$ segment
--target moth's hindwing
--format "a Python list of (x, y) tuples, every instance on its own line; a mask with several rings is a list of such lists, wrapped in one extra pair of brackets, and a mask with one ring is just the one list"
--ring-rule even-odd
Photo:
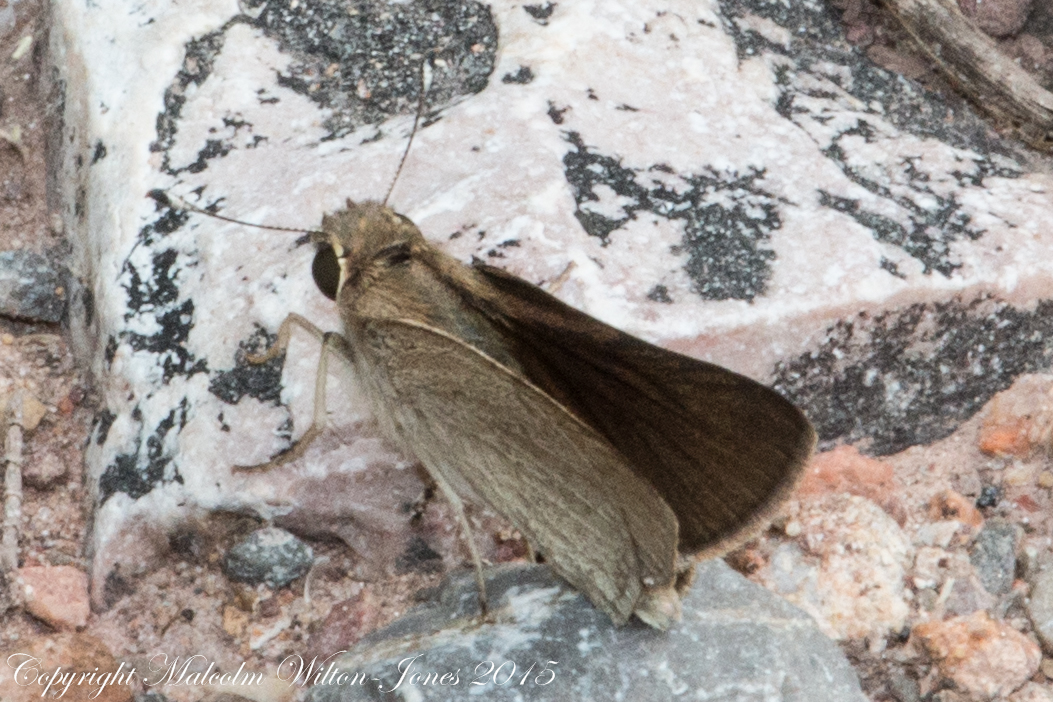
[(816, 441), (814, 430), (801, 411), (775, 391), (733, 371), (654, 346), (592, 318), (517, 277), (488, 265), (475, 268), (487, 283), (472, 285), (477, 308), (492, 320), (494, 328), (504, 334), (527, 378), (609, 441), (625, 457), (632, 471), (655, 487), (679, 520), (679, 552), (704, 556), (717, 555), (741, 543), (769, 522), (774, 512), (799, 481)]

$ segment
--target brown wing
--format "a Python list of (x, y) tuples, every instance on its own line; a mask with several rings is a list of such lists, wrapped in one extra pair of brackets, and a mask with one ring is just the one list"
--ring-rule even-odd
[(364, 320), (359, 350), (368, 356), (370, 380), (386, 399), (383, 410), (391, 415), (395, 430), (424, 465), (455, 484), (466, 482), (476, 494), (520, 529), (529, 541), (540, 548), (555, 571), (580, 590), (617, 623), (624, 623), (638, 606), (644, 608), (647, 590), (671, 588), (676, 557), (677, 527), (673, 513), (650, 484), (638, 477), (607, 441), (526, 380), (482, 352), (447, 333), (414, 320)]
[(502, 331), (528, 379), (600, 433), (627, 457), (635, 473), (648, 481), (671, 507), (679, 522), (679, 549), (684, 554), (714, 555), (740, 544), (769, 522), (773, 512), (794, 487), (815, 444), (815, 432), (801, 411), (773, 390), (729, 370), (654, 346), (617, 330), (565, 304), (540, 289), (499, 269), (479, 264), (475, 268), (487, 284), (472, 286), (476, 306)]

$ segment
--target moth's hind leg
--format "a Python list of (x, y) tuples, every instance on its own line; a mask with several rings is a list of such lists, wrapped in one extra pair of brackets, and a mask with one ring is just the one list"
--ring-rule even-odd
[(450, 505), (458, 522), (463, 540), (468, 547), (473, 564), (478, 591), (481, 614), (484, 618), (488, 613), (488, 606), (482, 560), (465, 512), (463, 501), (439, 472), (434, 470), (427, 471)]
[(303, 456), (309, 446), (323, 432), (327, 420), (326, 399), (326, 386), (328, 378), (328, 358), (330, 353), (334, 353), (349, 363), (351, 354), (349, 345), (346, 339), (337, 333), (325, 332), (300, 315), (291, 313), (282, 323), (279, 329), (277, 341), (262, 354), (245, 356), (250, 363), (259, 364), (269, 361), (285, 350), (289, 343), (292, 324), (299, 326), (321, 340), (321, 352), (316, 374), (312, 423), (305, 433), (289, 448), (283, 451), (266, 463), (248, 466), (234, 466), (235, 471), (268, 470), (298, 459)]

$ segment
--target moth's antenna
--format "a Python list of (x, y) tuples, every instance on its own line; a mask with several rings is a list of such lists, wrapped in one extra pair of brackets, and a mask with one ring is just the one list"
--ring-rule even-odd
[(317, 234), (323, 234), (320, 231), (268, 225), (263, 225), (244, 221), (217, 214), (198, 207), (186, 201), (181, 197), (161, 192), (158, 199), (170, 207), (184, 209), (227, 222), (260, 229), (298, 233)]
[(420, 81), (420, 95), (417, 109), (409, 138), (393, 179), (381, 204), (385, 206), (396, 184), (405, 162), (408, 156), (424, 108), (426, 92), (431, 80), (431, 69), (428, 64), (428, 60), (426, 57), (422, 62), (421, 66)]

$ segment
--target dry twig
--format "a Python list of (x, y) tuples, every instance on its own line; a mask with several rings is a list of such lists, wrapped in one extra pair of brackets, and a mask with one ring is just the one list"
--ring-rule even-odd
[(944, 74), (983, 111), (1018, 133), (1021, 138), (1036, 148), (1047, 150), (1053, 149), (1053, 94), (1046, 90), (1029, 74), (1011, 59), (1000, 52), (995, 43), (961, 12), (954, 0), (885, 0), (886, 5), (921, 48), (933, 59)]
[(4, 478), (4, 512), (2, 526), (0, 530), (0, 574), (6, 575), (18, 568), (18, 541), (22, 510), (23, 417), (23, 392), (16, 389), (10, 396), (4, 414), (6, 429), (4, 452), (5, 473)]

